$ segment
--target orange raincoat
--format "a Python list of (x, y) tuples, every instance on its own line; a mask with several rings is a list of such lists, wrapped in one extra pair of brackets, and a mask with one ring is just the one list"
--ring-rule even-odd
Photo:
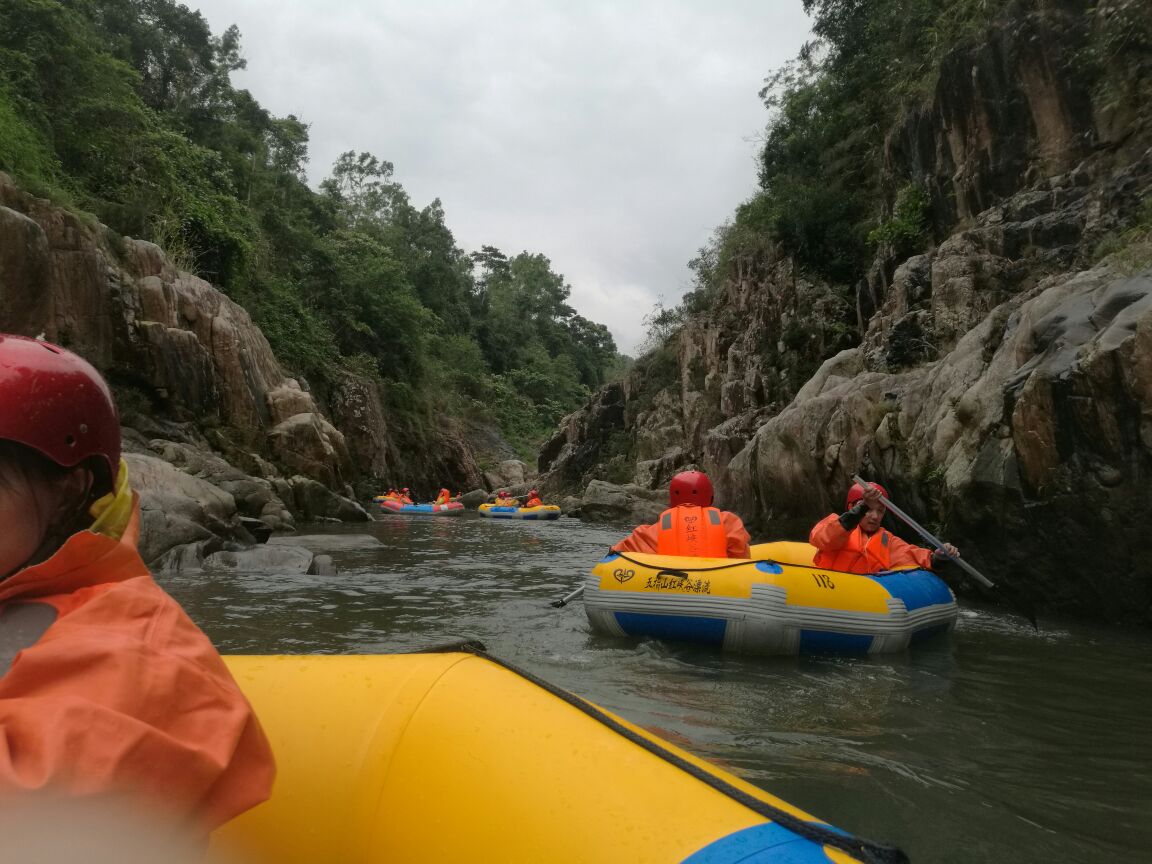
[[(661, 515), (661, 520), (654, 524), (638, 526), (629, 536), (612, 547), (612, 551), (625, 552), (658, 553), (660, 548), (661, 528), (665, 516), (676, 515), (676, 511), (684, 508), (672, 508)], [(729, 511), (717, 510), (726, 540), (726, 558), (750, 559), (750, 537), (739, 517)], [(716, 508), (693, 508), (694, 512), (702, 509), (711, 510)], [(713, 557), (725, 557), (720, 554)]]
[(71, 796), (127, 794), (186, 818), (206, 833), (268, 797), (275, 772), (271, 750), (255, 715), (209, 640), (152, 578), (137, 551), (139, 508), (122, 462), (117, 491), (94, 506), (95, 525), (70, 537), (50, 559), (17, 572), (0, 584), (0, 796), (40, 789)]
[(814, 559), (815, 566), (843, 572), (869, 574), (890, 570), (916, 568), (932, 569), (932, 551), (908, 543), (882, 528), (870, 535), (865, 535), (859, 526), (848, 532), (839, 522), (839, 514), (829, 514), (810, 531), (809, 542), (819, 550)]

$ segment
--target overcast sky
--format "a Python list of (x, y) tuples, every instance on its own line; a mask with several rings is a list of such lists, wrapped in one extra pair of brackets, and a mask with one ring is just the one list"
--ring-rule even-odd
[(458, 245), (471, 252), (488, 243), (511, 255), (524, 250), (546, 254), (572, 287), (572, 305), (585, 317), (609, 325), (622, 352), (632, 353), (644, 334), (642, 320), (659, 297), (672, 305), (691, 284), (687, 262), (756, 186), (755, 153), (767, 116), (757, 94), (766, 75), (797, 54), (809, 31), (801, 0), (572, 0), (325, 0), (185, 0), (203, 13), (216, 35), (235, 22), (240, 27), (247, 69), (234, 74), (234, 85), (249, 89), (261, 104), (279, 117), (291, 113), (310, 125), (310, 182), (316, 186), (343, 150), (367, 151), (394, 164), (396, 177), (419, 208), (440, 197)]

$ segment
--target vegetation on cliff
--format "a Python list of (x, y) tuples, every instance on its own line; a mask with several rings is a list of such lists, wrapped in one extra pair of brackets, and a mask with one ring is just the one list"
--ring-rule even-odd
[(393, 165), (367, 153), (345, 152), (317, 192), (306, 184), (308, 125), (295, 116), (275, 117), (230, 80), (230, 73), (244, 66), (236, 27), (214, 36), (201, 15), (172, 0), (10, 0), (0, 7), (0, 166), (30, 191), (93, 213), (115, 232), (154, 241), (181, 267), (218, 285), (250, 311), (284, 364), (322, 395), (345, 369), (379, 378), (400, 448), (417, 445), (445, 415), (480, 416), (498, 421), (507, 438), (527, 450), (605, 379), (619, 358), (608, 328), (579, 316), (568, 304), (569, 288), (543, 255), (524, 252), (510, 258), (491, 246), (470, 256), (456, 245), (439, 200), (418, 208), (393, 177)]
[(885, 141), (909, 109), (929, 102), (950, 56), (981, 40), (997, 21), (1034, 10), (1088, 17), (1075, 73), (1100, 95), (1099, 104), (1117, 112), (1116, 124), (1134, 126), (1134, 115), (1145, 110), (1152, 92), (1152, 22), (1145, 2), (1131, 0), (801, 0), (812, 18), (814, 39), (804, 46), (797, 58), (770, 76), (760, 94), (771, 114), (759, 160), (759, 187), (690, 264), (695, 274), (695, 288), (676, 309), (656, 309), (649, 347), (655, 346), (691, 313), (702, 311), (744, 260), (787, 257), (810, 276), (841, 288), (845, 327), (857, 327), (854, 290), (878, 254), (899, 262), (950, 232), (951, 224), (932, 224), (929, 195), (916, 178), (896, 177), (885, 163)]

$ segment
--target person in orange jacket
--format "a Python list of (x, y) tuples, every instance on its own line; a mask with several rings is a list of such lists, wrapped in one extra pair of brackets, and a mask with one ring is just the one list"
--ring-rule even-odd
[(511, 495), (505, 490), (498, 490), (494, 503), (495, 506), (510, 507), (519, 507), (519, 500)]
[(138, 552), (139, 501), (129, 486), (116, 412), (108, 387), (93, 367), (74, 354), (45, 342), (0, 333), (0, 595), (0, 795), (41, 792), (77, 799), (116, 799), (150, 804), (205, 834), (269, 797), (275, 772), (272, 753), (256, 716), (208, 638), (154, 581)]
[(441, 488), (436, 498), (434, 503), (438, 505), (443, 505), (449, 503), (451, 499), (450, 491), (446, 488)]
[[(885, 507), (882, 500), (888, 493), (880, 484), (872, 483), (867, 490), (854, 483), (848, 492), (846, 500), (847, 511), (841, 514), (831, 513), (812, 528), (809, 541), (818, 551), (814, 559), (815, 566), (843, 572), (866, 574), (902, 569), (930, 569), (947, 556), (906, 542), (882, 528)], [(960, 555), (955, 546), (944, 544), (945, 551), (954, 556)]]
[(536, 489), (532, 489), (528, 494), (527, 500), (524, 506), (527, 508), (542, 506), (543, 502)]
[(410, 495), (410, 491), (408, 487), (403, 487), (399, 495), (399, 500), (404, 504), (414, 504), (413, 500)]
[(637, 552), (684, 556), (746, 559), (750, 557), (750, 537), (739, 517), (732, 513), (713, 507), (713, 487), (707, 475), (698, 471), (686, 471), (673, 476), (669, 486), (669, 509), (665, 510), (655, 524), (639, 526), (628, 537), (611, 547), (612, 552)]

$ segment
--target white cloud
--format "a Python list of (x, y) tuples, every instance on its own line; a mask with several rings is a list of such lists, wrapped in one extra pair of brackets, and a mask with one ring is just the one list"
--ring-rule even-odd
[(755, 138), (768, 118), (756, 95), (764, 77), (796, 54), (809, 31), (800, 0), (662, 0), (554, 2), (543, 0), (487, 0), (480, 2), (349, 0), (286, 3), (281, 0), (202, 0), (197, 4), (216, 34), (235, 22), (240, 27), (248, 68), (233, 77), (275, 115), (295, 114), (310, 125), (311, 181), (318, 184), (341, 151), (363, 149), (395, 164), (395, 176), (419, 207), (439, 196), (458, 243), (469, 251), (489, 243), (512, 255), (524, 249), (547, 255), (572, 286), (572, 302), (581, 314), (609, 325), (623, 351), (633, 350), (643, 335), (641, 321), (659, 295), (673, 303), (691, 283), (686, 262), (755, 187)]

